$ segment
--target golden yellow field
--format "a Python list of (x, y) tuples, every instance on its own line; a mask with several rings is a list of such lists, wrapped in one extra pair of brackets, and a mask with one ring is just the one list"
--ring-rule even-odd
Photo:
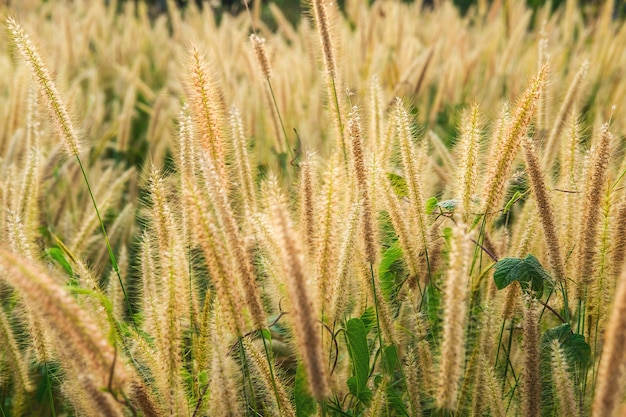
[(252, 0), (248, 10), (235, 16), (191, 4), (181, 9), (171, 0), (162, 14), (142, 2), (73, 0), (10, 0), (1, 13), (0, 76), (0, 416), (626, 416), (626, 160), (623, 153), (626, 128), (626, 27), (614, 0), (591, 6), (568, 0), (560, 7), (530, 9), (520, 0), (478, 0), (463, 16), (452, 2), (346, 0), (341, 10), (331, 1), (311, 0), (302, 6), (307, 12), (294, 25), (276, 4)]

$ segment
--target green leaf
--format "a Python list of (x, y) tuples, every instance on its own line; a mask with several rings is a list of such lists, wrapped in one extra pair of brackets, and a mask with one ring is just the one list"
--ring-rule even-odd
[(360, 318), (363, 322), (367, 333), (369, 333), (371, 330), (376, 324), (376, 315), (375, 310), (373, 306), (369, 306), (371, 307), (366, 308), (364, 312), (361, 314)]
[(436, 197), (431, 197), (426, 200), (425, 205), (425, 210), (426, 214), (432, 214), (439, 203)]
[(362, 319), (354, 318), (347, 321), (345, 334), (346, 334), (348, 349), (353, 369), (353, 378), (348, 379), (348, 385), (351, 392), (362, 401), (370, 396), (371, 398), (371, 393), (367, 386), (367, 381), (369, 377), (369, 372), (370, 368), (369, 363), (370, 356), (367, 341), (367, 332)]
[(453, 234), (452, 230), (453, 229), (449, 227), (445, 227), (444, 229), (443, 227), (442, 233), (448, 247), (450, 246), (450, 242)]
[(406, 416), (408, 417), (409, 415), (403, 403), (400, 393), (396, 390), (392, 384), (389, 384), (386, 389), (386, 394), (388, 406), (395, 411), (397, 415)]
[(400, 362), (396, 346), (392, 345), (384, 347), (384, 354), (383, 356), (385, 361), (384, 362), (386, 372), (392, 375), (394, 371), (398, 366)]
[(590, 364), (591, 356), (591, 349), (589, 345), (585, 340), (584, 336), (579, 334), (573, 333), (571, 327), (567, 322), (545, 332), (542, 338), (542, 346), (549, 348), (550, 343), (554, 340), (558, 340), (566, 358), (568, 359), (570, 366), (575, 364), (584, 367)]
[(205, 370), (198, 372), (198, 381), (200, 386), (203, 387), (207, 385), (209, 381), (208, 372)]
[(459, 200), (453, 199), (448, 199), (450, 200), (445, 200), (438, 203), (438, 206), (447, 211), (454, 211), (458, 205)]
[(268, 329), (262, 329), (261, 332), (261, 334), (263, 338), (264, 339), (270, 342), (271, 342), (272, 338), (271, 335), (271, 331)]
[(316, 401), (310, 396), (307, 384), (306, 373), (303, 364), (299, 362), (296, 372), (294, 388), (294, 397), (297, 417), (307, 417), (313, 415), (316, 411)]
[(531, 290), (538, 293), (542, 292), (545, 284), (552, 285), (551, 278), (536, 258), (531, 253), (525, 258), (505, 258), (499, 261), (495, 265), (494, 280), (497, 288), (502, 289), (506, 287), (514, 281), (518, 281), (521, 285), (523, 289), (527, 291)]
[(434, 285), (427, 285), (425, 290), (426, 298), (426, 305), (429, 322), (433, 324), (434, 332), (436, 334), (438, 330), (438, 324), (441, 320), (440, 319), (441, 293), (442, 292), (438, 291)]
[(387, 175), (393, 190), (396, 195), (401, 198), (408, 196), (408, 188), (406, 179), (403, 177), (394, 173), (388, 172)]
[(522, 193), (521, 193), (518, 191), (516, 191), (509, 201), (506, 204), (503, 210), (503, 214), (507, 214), (508, 212), (511, 208), (514, 203), (518, 201), (521, 196), (522, 198)]
[(392, 265), (403, 257), (403, 252), (396, 241), (392, 246), (387, 249), (384, 253), (379, 266), (379, 274), (382, 293), (386, 301), (389, 301), (393, 293), (396, 286), (396, 274), (392, 268)]
[[(542, 369), (550, 370), (553, 366), (553, 342), (557, 341), (564, 355), (567, 364), (568, 372), (573, 380), (575, 370), (584, 370), (590, 362), (591, 354), (591, 349), (582, 335), (573, 333), (570, 324), (566, 323), (546, 331), (541, 338), (540, 360)], [(552, 372), (544, 372), (541, 383), (542, 387), (542, 415), (557, 415), (557, 411), (553, 396), (555, 384)]]
[(72, 268), (70, 264), (65, 257), (63, 251), (58, 248), (50, 248), (46, 250), (46, 254), (54, 261), (60, 266), (61, 266), (68, 276), (73, 276), (73, 272)]

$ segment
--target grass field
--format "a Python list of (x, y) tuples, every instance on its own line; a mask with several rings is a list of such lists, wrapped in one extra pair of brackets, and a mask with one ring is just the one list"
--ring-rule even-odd
[(1, 12), (0, 77), (0, 417), (8, 416), (626, 416), (626, 160), (624, 156), (626, 77), (626, 24), (615, 15), (615, 1), (589, 7), (567, 0), (558, 8), (527, 9), (523, 1), (479, 1), (462, 16), (452, 3), (347, 0), (341, 11), (330, 1), (311, 0), (297, 25), (276, 6), (255, 1), (241, 15), (213, 14), (211, 7), (178, 9), (171, 0), (165, 13), (153, 15), (144, 2), (23, 0), (11, 3)]

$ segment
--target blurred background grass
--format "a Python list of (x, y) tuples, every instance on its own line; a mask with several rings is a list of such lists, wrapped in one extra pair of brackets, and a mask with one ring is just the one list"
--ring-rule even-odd
[[(276, 24), (269, 9), (269, 4), (273, 3), (280, 8), (289, 21), (294, 24), (298, 22), (303, 9), (300, 1), (296, 0), (261, 0), (262, 8), (261, 16), (268, 26), (276, 28)], [(245, 0), (195, 0), (198, 5), (208, 4), (219, 13), (227, 12), (235, 15), (245, 9)], [(138, 2), (144, 1), (152, 5), (153, 9), (153, 13), (161, 13), (165, 11), (167, 7), (166, 0), (122, 0)], [(579, 6), (587, 8), (591, 13), (598, 10), (605, 1), (601, 0), (579, 0)], [(470, 7), (477, 4), (479, 0), (454, 0), (452, 1), (462, 14), (466, 13)], [(615, 10), (614, 17), (623, 19), (626, 15), (626, 3), (622, 0), (614, 0), (614, 6)], [(536, 10), (542, 7), (550, 1), (548, 0), (526, 0), (526, 5)], [(554, 10), (564, 4), (566, 0), (553, 0), (549, 2)], [(177, 0), (177, 4), (181, 7), (187, 6), (192, 0)], [(435, 3), (441, 3), (441, 1), (433, 0), (424, 0), (424, 5), (431, 6)], [(343, 9), (345, 5), (345, 0), (337, 0), (337, 4)], [(400, 0), (406, 3), (411, 3), (415, 0)], [(249, 4), (253, 4), (254, 0), (249, 0)], [(362, 0), (370, 3), (374, 0)]]

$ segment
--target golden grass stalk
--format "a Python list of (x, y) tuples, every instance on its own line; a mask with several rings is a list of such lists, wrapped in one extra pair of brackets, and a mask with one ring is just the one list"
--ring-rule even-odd
[(465, 227), (461, 222), (453, 227), (453, 236), (451, 240), (450, 265), (444, 285), (443, 296), (444, 311), (443, 316), (443, 328), (441, 360), (439, 370), (439, 382), (435, 401), (438, 408), (452, 411), (456, 409), (460, 380), (463, 373), (463, 367), (465, 360), (465, 348), (467, 311), (467, 299), (469, 288), (469, 264), (471, 257), (471, 248), (469, 239), (465, 235)]
[(569, 366), (566, 358), (558, 340), (552, 342), (552, 362), (553, 376), (555, 385), (554, 387), (560, 413), (564, 416), (575, 416), (580, 414), (576, 403), (574, 390), (573, 379), (569, 371)]
[(202, 307), (202, 311), (198, 325), (198, 333), (193, 342), (193, 356), (196, 363), (195, 366), (197, 369), (201, 369), (209, 371), (211, 354), (212, 355), (211, 328), (213, 317), (213, 304), (211, 301), (211, 293), (207, 291), (207, 293), (204, 298), (204, 303)]
[(227, 184), (225, 161), (224, 142), (221, 125), (223, 117), (218, 87), (212, 82), (205, 59), (197, 46), (192, 46), (190, 50), (191, 60), (190, 70), (191, 76), (189, 92), (193, 118), (199, 132), (201, 146), (206, 155), (213, 161), (220, 180)]
[(408, 361), (408, 365), (406, 368), (406, 381), (407, 393), (409, 397), (412, 410), (412, 417), (420, 417), (422, 414), (421, 397), (421, 393), (423, 390), (423, 385), (420, 378), (421, 374), (419, 367), (416, 350), (414, 349), (410, 349), (407, 355)]
[[(296, 414), (290, 401), (290, 397), (286, 390), (282, 379), (273, 374), (270, 368), (265, 354), (253, 343), (248, 339), (244, 339), (243, 342), (247, 355), (254, 370), (255, 379), (258, 379), (262, 387), (261, 391), (268, 401), (274, 401), (273, 408), (272, 413), (276, 413), (282, 417), (295, 417)], [(272, 400), (272, 393), (276, 394)]]
[(229, 202), (226, 188), (219, 180), (219, 174), (211, 160), (205, 158), (200, 167), (205, 182), (208, 199), (213, 207), (216, 225), (223, 231), (223, 235), (226, 251), (217, 254), (222, 257), (226, 253), (230, 253), (228, 260), (236, 274), (236, 279), (240, 282), (244, 292), (244, 299), (248, 308), (251, 319), (256, 329), (261, 329), (266, 327), (265, 315), (261, 301), (259, 289), (256, 282), (256, 278), (244, 240)]
[[(187, 191), (185, 188), (190, 179), (194, 176), (196, 159), (193, 123), (187, 104), (184, 104), (178, 117), (178, 157), (177, 164), (180, 180), (181, 194), (186, 195)], [(189, 234), (190, 224), (187, 216), (187, 212), (183, 210), (182, 215), (182, 222), (183, 232), (182, 234), (185, 244), (190, 244)]]
[(418, 250), (415, 246), (415, 239), (411, 236), (409, 227), (406, 223), (406, 215), (389, 181), (386, 177), (382, 182), (382, 187), (384, 195), (383, 198), (393, 226), (395, 231), (398, 236), (398, 240), (404, 256), (404, 260), (408, 268), (411, 279), (419, 280), (419, 274), (422, 272), (420, 263), (418, 259)]
[(547, 256), (552, 270), (553, 270), (556, 280), (562, 283), (565, 283), (565, 268), (561, 252), (561, 247), (554, 217), (554, 213), (546, 185), (544, 176), (540, 166), (533, 142), (530, 137), (526, 136), (522, 140), (522, 145), (531, 188), (534, 195), (538, 213), (544, 233), (544, 239), (547, 250)]
[(557, 153), (558, 148), (557, 145), (566, 123), (567, 119), (572, 113), (578, 95), (582, 87), (583, 82), (589, 68), (589, 61), (585, 60), (574, 77), (567, 91), (566, 95), (555, 120), (554, 121), (544, 149), (544, 154), (543, 167), (547, 167)]
[[(544, 85), (540, 94), (541, 98), (538, 106), (537, 117), (537, 124), (539, 129), (545, 130), (548, 126), (549, 117), (548, 106), (547, 83)], [(548, 64), (549, 59), (548, 52), (548, 35), (546, 32), (546, 21), (544, 21), (541, 28), (540, 37), (538, 44), (538, 70), (540, 70), (543, 66)]]
[(140, 254), (141, 264), (142, 299), (143, 305), (142, 309), (145, 319), (143, 326), (146, 331), (154, 337), (157, 348), (163, 351), (166, 344), (163, 335), (162, 323), (161, 286), (157, 283), (158, 277), (157, 270), (154, 261), (154, 250), (151, 237), (149, 233), (144, 233), (141, 240), (141, 250)]
[(265, 39), (255, 34), (250, 34), (250, 40), (253, 46), (257, 61), (263, 77), (268, 80), (271, 78), (271, 66), (267, 54), (265, 47)]
[(2, 353), (10, 368), (14, 383), (16, 384), (16, 391), (23, 390), (27, 392), (32, 391), (33, 387), (30, 379), (27, 362), (19, 348), (13, 332), (11, 324), (8, 319), (7, 315), (4, 311), (0, 311), (0, 339), (3, 343)]
[(547, 67), (544, 66), (522, 96), (516, 108), (512, 119), (506, 128), (505, 134), (502, 141), (497, 144), (497, 147), (491, 155), (496, 157), (494, 161), (489, 161), (489, 169), (486, 177), (481, 212), (488, 214), (497, 206), (502, 198), (503, 189), (507, 180), (508, 174), (516, 156), (522, 138), (526, 136), (527, 129), (532, 119), (539, 97), (542, 88), (547, 76)]
[(287, 210), (282, 204), (277, 204), (272, 208), (276, 233), (281, 246), (281, 258), (293, 313), (294, 330), (297, 348), (306, 370), (308, 384), (312, 395), (316, 400), (321, 401), (328, 396), (329, 392), (328, 378), (322, 352), (322, 347), (320, 335), (320, 328), (314, 313), (312, 292), (303, 261), (303, 256), (300, 246), (300, 242), (295, 238)]
[(623, 398), (624, 386), (624, 371), (626, 367), (626, 331), (626, 269), (623, 269), (619, 280), (619, 284), (614, 301), (613, 307), (606, 328), (602, 353), (598, 373), (592, 408), (592, 417), (607, 417), (616, 416)]
[(384, 150), (385, 134), (385, 127), (386, 125), (384, 115), (383, 100), (379, 76), (375, 75), (371, 78), (370, 85), (370, 95), (369, 118), (369, 136), (373, 143), (374, 149), (376, 149), (376, 156), (381, 158), (378, 163), (384, 169), (387, 162), (387, 158), (384, 158), (385, 154)]
[(134, 405), (142, 412), (145, 417), (158, 417), (165, 415), (160, 411), (151, 394), (147, 386), (135, 378), (130, 382), (130, 393)]
[(334, 121), (341, 151), (342, 150), (347, 170), (348, 162), (348, 150), (345, 142), (344, 127), (342, 119), (342, 108), (339, 101), (338, 91), (340, 90), (338, 83), (337, 70), (337, 66), (335, 56), (334, 43), (332, 31), (332, 19), (330, 15), (330, 11), (325, 0), (310, 0), (311, 10), (312, 15), (318, 35), (319, 41), (321, 47), (326, 78), (326, 83), (329, 101), (334, 109)]
[(31, 311), (40, 311), (39, 318), (49, 331), (53, 341), (57, 347), (56, 351), (63, 354), (64, 365), (75, 367), (78, 372), (87, 372), (99, 387), (105, 387), (109, 385), (115, 390), (121, 389), (126, 383), (126, 372), (121, 359), (93, 320), (79, 307), (74, 299), (41, 267), (0, 247), (0, 266), (2, 267), (4, 280), (17, 290)]
[(583, 287), (591, 283), (593, 279), (597, 241), (598, 227), (600, 223), (601, 206), (607, 174), (611, 149), (612, 136), (608, 124), (604, 124), (600, 130), (599, 140), (592, 151), (586, 177), (582, 206), (580, 210), (581, 214), (575, 259), (577, 260), (577, 282), (579, 286), (579, 296), (582, 295)]
[(425, 340), (422, 340), (417, 343), (416, 349), (417, 353), (418, 369), (420, 369), (421, 375), (421, 381), (423, 385), (423, 392), (429, 395), (434, 395), (437, 389), (435, 379), (435, 368), (433, 354), (429, 342)]
[(334, 277), (334, 282), (330, 287), (330, 292), (324, 297), (329, 297), (331, 308), (330, 318), (332, 323), (336, 323), (340, 320), (343, 313), (348, 302), (347, 296), (350, 290), (351, 284), (349, 280), (353, 257), (353, 253), (356, 241), (356, 234), (358, 227), (358, 221), (361, 215), (361, 205), (357, 202), (352, 205), (345, 229), (337, 263), (337, 271)]
[(613, 233), (611, 240), (613, 244), (610, 263), (609, 264), (612, 270), (611, 272), (616, 279), (619, 276), (623, 267), (624, 261), (626, 258), (626, 197), (618, 204), (617, 213), (615, 219), (616, 227)]
[(59, 134), (63, 141), (63, 145), (70, 156), (78, 156), (81, 150), (81, 146), (76, 131), (66, 108), (50, 74), (35, 46), (23, 29), (20, 24), (11, 17), (7, 17), (6, 23), (10, 32), (11, 39), (24, 59), (27, 63), (33, 77), (37, 83), (41, 95), (45, 98), (53, 120)]
[[(270, 114), (275, 130), (275, 149), (278, 154), (285, 154), (287, 150), (292, 151), (288, 147), (288, 138), (278, 106), (270, 78), (271, 78), (271, 65), (265, 47), (265, 39), (255, 34), (251, 34), (250, 38), (261, 73), (267, 84), (267, 88), (265, 91), (266, 98), (269, 105)], [(295, 156), (292, 154), (292, 158)]]
[(482, 378), (485, 385), (485, 394), (487, 397), (487, 402), (492, 416), (497, 417), (505, 417), (505, 406), (502, 398), (500, 385), (497, 380), (494, 370), (484, 355), (480, 355), (480, 370), (482, 373)]
[(251, 213), (256, 209), (256, 194), (252, 171), (250, 164), (250, 156), (248, 152), (247, 142), (240, 113), (233, 105), (230, 112), (230, 124), (232, 133), (233, 145), (238, 182), (240, 184), (244, 207), (244, 212), (246, 216)]
[(211, 370), (211, 378), (208, 392), (210, 397), (208, 398), (209, 411), (208, 415), (222, 417), (235, 417), (243, 415), (243, 411), (241, 408), (241, 398), (235, 382), (235, 375), (236, 365), (233, 359), (229, 353), (230, 344), (232, 340), (232, 336), (227, 327), (223, 325), (223, 318), (219, 301), (215, 307), (213, 325), (211, 331), (213, 347)]
[(20, 192), (20, 201), (18, 213), (22, 216), (26, 234), (28, 237), (27, 241), (31, 241), (34, 239), (33, 232), (38, 228), (38, 214), (39, 212), (38, 201), (40, 194), (40, 168), (39, 163), (40, 155), (38, 149), (33, 147), (28, 151), (27, 162), (23, 176), (23, 180)]
[(311, 0), (311, 7), (314, 20), (323, 54), (324, 67), (328, 76), (333, 79), (336, 78), (337, 67), (335, 58), (333, 37), (331, 31), (331, 20), (327, 10), (326, 1), (322, 0)]
[(402, 162), (407, 183), (408, 195), (411, 215), (409, 218), (416, 222), (417, 230), (417, 236), (414, 238), (420, 243), (420, 248), (427, 252), (428, 246), (428, 235), (427, 220), (424, 212), (423, 183), (421, 176), (421, 171), (417, 162), (420, 160), (416, 151), (413, 147), (412, 140), (413, 135), (407, 110), (400, 100), (396, 99), (395, 109), (392, 117), (394, 122), (397, 136), (399, 140)]
[(539, 330), (539, 319), (536, 308), (531, 298), (524, 310), (523, 331), (523, 357), (522, 386), (522, 409), (525, 416), (532, 417), (539, 417), (541, 414), (541, 384), (537, 381), (541, 381), (540, 355), (539, 346), (540, 341)]
[(189, 184), (187, 188), (189, 193), (186, 197), (185, 209), (189, 210), (193, 228), (192, 232), (204, 254), (211, 277), (224, 310), (222, 314), (223, 324), (229, 326), (239, 335), (244, 335), (246, 326), (244, 318), (240, 310), (243, 302), (237, 281), (233, 281), (230, 254), (225, 245), (223, 234), (215, 225), (215, 221), (211, 213), (207, 213), (207, 203), (195, 184)]
[(185, 258), (185, 253), (169, 204), (164, 181), (154, 167), (149, 180), (149, 188), (153, 203), (152, 210), (152, 215), (158, 250), (157, 258), (160, 268), (158, 269), (163, 279), (162, 285), (163, 291), (159, 298), (159, 302), (163, 305), (164, 317), (159, 318), (165, 321), (163, 328), (163, 339), (165, 343), (162, 353), (164, 373), (168, 389), (165, 393), (170, 412), (179, 409), (181, 405), (179, 394), (182, 388), (182, 382), (180, 378), (180, 370), (182, 366), (182, 358), (181, 319), (189, 310), (189, 298), (188, 283), (186, 279), (186, 262), (178, 262), (175, 258), (180, 257)]
[(12, 210), (7, 210), (6, 219), (6, 230), (8, 243), (12, 251), (20, 255), (33, 260), (35, 259), (34, 253), (35, 253), (34, 249), (26, 236), (26, 228), (22, 218)]
[(478, 179), (479, 159), (480, 142), (479, 109), (475, 104), (463, 119), (461, 130), (461, 138), (458, 147), (461, 160), (461, 166), (459, 167), (458, 180), (459, 187), (458, 194), (460, 198), (460, 206), (458, 210), (463, 216), (464, 221), (467, 221), (471, 213), (472, 199), (476, 189)]
[(332, 158), (326, 167), (323, 182), (315, 208), (316, 215), (314, 219), (313, 228), (316, 238), (314, 251), (315, 255), (312, 259), (315, 264), (319, 307), (325, 316), (331, 313), (329, 303), (332, 299), (333, 285), (333, 274), (336, 270), (338, 259), (336, 255), (338, 248), (337, 228), (340, 209), (339, 201), (342, 197), (341, 189), (342, 185), (341, 171), (337, 165), (336, 158)]
[(387, 393), (387, 387), (389, 382), (389, 378), (386, 374), (378, 386), (365, 415), (365, 417), (375, 417), (383, 415), (385, 413), (387, 402), (386, 403)]
[(300, 231), (304, 236), (304, 241), (309, 255), (313, 255), (316, 248), (316, 233), (315, 228), (316, 224), (315, 201), (317, 196), (315, 194), (315, 169), (316, 165), (312, 154), (307, 154), (300, 164), (299, 204), (300, 218), (299, 227), (300, 225)]
[(348, 131), (351, 142), (351, 153), (353, 166), (357, 184), (357, 192), (362, 208), (362, 217), (363, 237), (365, 245), (365, 253), (367, 261), (371, 264), (376, 263), (376, 230), (373, 222), (372, 205), (370, 197), (368, 180), (367, 179), (368, 174), (365, 165), (365, 160), (363, 146), (363, 133), (358, 108), (354, 107), (350, 114), (348, 122)]

